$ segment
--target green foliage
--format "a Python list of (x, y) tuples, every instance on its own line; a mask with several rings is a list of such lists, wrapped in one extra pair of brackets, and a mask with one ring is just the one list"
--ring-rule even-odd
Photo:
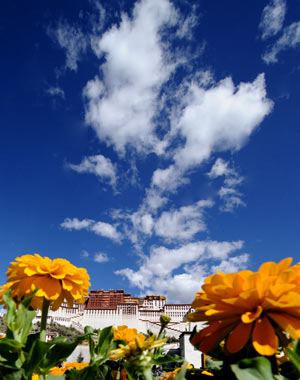
[(274, 379), (270, 362), (267, 358), (263, 357), (255, 357), (257, 358), (246, 359), (242, 360), (235, 364), (231, 365), (232, 370), (238, 380), (258, 380), (262, 379), (267, 380), (272, 380)]
[(295, 379), (299, 379), (300, 377), (300, 339), (299, 339), (294, 342), (293, 346), (295, 346), (292, 348), (288, 347), (287, 350), (287, 355), (290, 361), (290, 362), (286, 363), (282, 365), (282, 372), (285, 376), (289, 376), (289, 378), (293, 380)]
[[(183, 358), (177, 355), (166, 355), (161, 347), (137, 351), (132, 355), (114, 361), (110, 360), (111, 351), (118, 349), (121, 345), (126, 346), (127, 342), (120, 340), (115, 340), (112, 326), (96, 330), (89, 326), (86, 327), (83, 335), (75, 337), (71, 342), (62, 336), (55, 338), (50, 342), (43, 342), (39, 332), (33, 330), (32, 321), (36, 314), (30, 307), (32, 296), (25, 299), (17, 305), (11, 297), (11, 293), (7, 292), (4, 296), (8, 313), (4, 316), (6, 327), (6, 337), (0, 340), (0, 380), (31, 380), (33, 374), (39, 374), (41, 380), (106, 380), (123, 379), (125, 369), (128, 380), (157, 380), (156, 374), (160, 373), (164, 368), (182, 364)], [(287, 348), (288, 361), (278, 367), (275, 357), (252, 356), (254, 351), (247, 347), (235, 355), (228, 355), (222, 344), (216, 346), (210, 354), (213, 359), (207, 358), (206, 369), (187, 369), (187, 363), (183, 364), (173, 380), (195, 380), (208, 379), (213, 375), (215, 379), (238, 380), (300, 380), (300, 339), (294, 343), (293, 348)], [(50, 369), (60, 365), (74, 350), (83, 340), (89, 343), (90, 364), (80, 370), (73, 368), (68, 370), (61, 376), (48, 375)], [(165, 337), (165, 330), (162, 324), (157, 340)], [(83, 358), (81, 351), (76, 362), (82, 362)], [(55, 325), (50, 324), (50, 329)]]
[(85, 336), (80, 337), (71, 343), (64, 341), (64, 338), (55, 339), (51, 342), (41, 342), (39, 334), (30, 334), (32, 327), (32, 321), (36, 314), (35, 311), (31, 310), (30, 305), (33, 295), (25, 299), (17, 305), (11, 297), (11, 293), (9, 290), (3, 297), (6, 303), (7, 311), (5, 318), (7, 329), (5, 338), (0, 340), (0, 378), (4, 380), (31, 380), (32, 374), (37, 373), (44, 375), (48, 373), (49, 369), (60, 364), (64, 360), (72, 353), (76, 346), (84, 340)]

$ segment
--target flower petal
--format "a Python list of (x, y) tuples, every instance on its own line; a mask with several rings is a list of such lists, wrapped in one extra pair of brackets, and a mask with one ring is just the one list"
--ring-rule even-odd
[(300, 320), (291, 316), (287, 314), (281, 313), (275, 313), (269, 312), (268, 315), (271, 319), (275, 321), (281, 328), (290, 334), (293, 339), (296, 339), (300, 338)]
[(275, 354), (276, 350), (278, 346), (278, 338), (275, 333), (274, 329), (271, 324), (268, 318), (265, 316), (258, 319), (255, 323), (252, 336), (253, 346), (259, 354), (269, 356)]
[(249, 340), (252, 328), (252, 324), (248, 323), (246, 324), (241, 322), (231, 333), (228, 338), (226, 342), (226, 346), (227, 350), (231, 353), (235, 353), (239, 351), (245, 346), (248, 341)]
[(37, 297), (44, 297), (49, 300), (55, 300), (60, 296), (62, 289), (59, 281), (50, 277), (42, 276), (34, 276), (34, 278), (32, 278), (31, 290), (33, 291), (37, 288), (39, 288), (36, 294)]
[(251, 323), (257, 319), (258, 318), (259, 318), (263, 310), (263, 309), (259, 304), (255, 312), (247, 312), (243, 314), (242, 313), (241, 319), (243, 323), (247, 324)]
[(200, 351), (205, 352), (205, 353), (210, 351), (219, 344), (220, 341), (222, 341), (231, 329), (236, 326), (236, 322), (234, 323), (223, 325), (222, 323), (219, 328), (212, 334), (206, 337), (204, 337), (197, 347)]

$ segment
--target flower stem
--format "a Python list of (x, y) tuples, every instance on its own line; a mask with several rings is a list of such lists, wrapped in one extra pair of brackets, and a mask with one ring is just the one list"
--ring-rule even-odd
[(146, 368), (148, 369), (144, 369), (142, 373), (143, 373), (144, 380), (153, 380), (153, 376), (152, 372), (150, 368)]
[(40, 329), (40, 340), (45, 341), (46, 335), (46, 331), (47, 319), (50, 302), (45, 298), (44, 297), (42, 308), (41, 324)]

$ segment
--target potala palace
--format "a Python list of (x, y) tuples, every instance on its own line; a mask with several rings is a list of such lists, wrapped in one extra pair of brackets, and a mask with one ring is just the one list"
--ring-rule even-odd
[[(110, 325), (116, 326), (121, 325), (126, 325), (131, 328), (135, 328), (140, 332), (147, 333), (148, 329), (154, 333), (158, 333), (160, 326), (160, 318), (161, 314), (166, 314), (171, 317), (171, 321), (168, 326), (166, 335), (178, 338), (182, 332), (189, 331), (193, 328), (192, 324), (186, 321), (186, 316), (191, 310), (191, 304), (166, 304), (166, 296), (154, 295), (148, 295), (144, 297), (131, 297), (130, 293), (125, 293), (124, 290), (92, 290), (86, 300), (85, 304), (81, 304), (75, 303), (71, 309), (65, 302), (56, 312), (49, 310), (48, 321), (57, 323), (82, 330), (84, 326), (88, 325), (94, 328), (101, 329)], [(40, 320), (42, 314), (38, 313), (34, 322)]]

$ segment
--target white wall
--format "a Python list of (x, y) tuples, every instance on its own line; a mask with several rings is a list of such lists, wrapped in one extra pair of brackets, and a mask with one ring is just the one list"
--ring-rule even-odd
[(189, 340), (191, 335), (191, 333), (186, 332), (181, 335), (180, 342), (181, 356), (183, 356), (188, 363), (192, 364), (195, 368), (199, 368), (201, 367), (202, 359), (202, 353), (198, 350), (191, 344)]

